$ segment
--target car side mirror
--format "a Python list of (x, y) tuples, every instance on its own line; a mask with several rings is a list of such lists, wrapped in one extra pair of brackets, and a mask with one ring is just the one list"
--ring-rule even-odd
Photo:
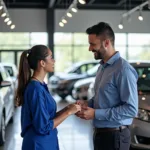
[(2, 81), (0, 84), (0, 88), (5, 87), (11, 86), (11, 82), (7, 81)]

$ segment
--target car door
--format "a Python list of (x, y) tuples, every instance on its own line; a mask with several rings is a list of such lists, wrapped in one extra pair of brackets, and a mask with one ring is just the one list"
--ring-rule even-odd
[[(14, 109), (14, 95), (13, 91), (12, 87), (13, 89), (12, 85), (10, 86), (2, 87), (1, 89), (3, 96), (4, 105), (5, 111), (5, 123), (7, 124), (11, 117), (13, 113)], [(12, 83), (11, 79), (9, 75), (3, 67), (1, 65), (0, 70), (0, 74), (2, 82), (3, 81), (10, 81)]]

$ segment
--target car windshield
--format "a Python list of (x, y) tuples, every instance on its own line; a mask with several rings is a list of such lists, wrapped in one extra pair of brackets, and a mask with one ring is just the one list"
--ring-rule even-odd
[(99, 64), (95, 66), (88, 70), (87, 73), (89, 75), (96, 75), (99, 65)]
[(150, 92), (150, 67), (135, 67), (136, 70), (139, 76), (138, 83), (138, 90), (144, 92)]
[(12, 67), (8, 66), (4, 66), (4, 67), (11, 77), (14, 76)]
[(80, 66), (79, 63), (76, 63), (74, 64), (70, 67), (65, 70), (64, 72), (67, 73), (73, 73), (75, 69), (79, 67)]

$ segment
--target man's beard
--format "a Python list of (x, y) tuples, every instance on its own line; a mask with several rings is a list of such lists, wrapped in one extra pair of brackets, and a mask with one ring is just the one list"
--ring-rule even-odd
[(94, 57), (96, 60), (101, 59), (103, 59), (106, 52), (106, 51), (103, 47), (102, 45), (100, 48), (100, 49), (97, 50), (93, 49), (92, 52), (94, 53)]

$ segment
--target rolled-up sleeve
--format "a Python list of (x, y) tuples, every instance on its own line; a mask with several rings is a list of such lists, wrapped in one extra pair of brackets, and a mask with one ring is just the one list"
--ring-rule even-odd
[(119, 106), (111, 108), (103, 109), (96, 109), (95, 112), (95, 118), (99, 120), (117, 121), (120, 120), (131, 118), (132, 118), (136, 117), (138, 110), (138, 99), (137, 86), (137, 82), (138, 76), (135, 70), (131, 68), (125, 68), (121, 70), (118, 76), (117, 83), (117, 89), (119, 93), (120, 99), (121, 102)]
[(33, 128), (35, 129), (36, 133), (44, 135), (49, 134), (50, 132), (53, 128), (54, 124), (53, 120), (49, 119), (51, 118), (50, 114), (49, 114), (47, 109), (46, 104), (43, 93), (39, 90), (35, 89), (30, 96), (30, 103), (32, 121)]

